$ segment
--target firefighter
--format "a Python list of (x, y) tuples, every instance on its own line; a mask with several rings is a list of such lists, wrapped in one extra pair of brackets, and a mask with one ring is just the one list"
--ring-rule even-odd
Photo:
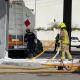
[(31, 58), (35, 56), (35, 51), (36, 43), (35, 42), (36, 36), (32, 31), (31, 33), (30, 29), (26, 29), (26, 33), (24, 37), (24, 42), (28, 43), (27, 44), (27, 51), (26, 52), (29, 58)]
[(64, 60), (65, 60), (66, 56), (64, 55), (67, 55), (67, 58), (70, 60), (72, 60), (72, 57), (69, 51), (69, 42), (70, 44), (68, 33), (66, 29), (66, 27), (65, 23), (61, 22), (58, 26), (60, 30), (60, 38), (61, 50), (61, 59)]

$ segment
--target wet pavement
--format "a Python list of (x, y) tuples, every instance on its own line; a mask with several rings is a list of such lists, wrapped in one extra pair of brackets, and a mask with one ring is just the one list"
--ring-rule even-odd
[[(4, 74), (0, 74), (0, 80), (80, 80), (80, 72), (78, 73), (39, 73), (35, 74), (27, 73), (20, 73), (12, 74), (6, 73)], [(41, 56), (39, 57), (46, 58), (50, 58), (56, 54), (53, 54), (53, 52), (46, 52)], [(72, 54), (73, 58), (77, 58), (80, 59), (80, 51), (73, 51), (72, 50)], [(61, 56), (56, 57), (58, 58)], [(79, 50), (80, 48), (78, 49)], [(73, 53), (74, 53), (74, 54), (73, 55)]]
[(43, 74), (39, 73), (40, 74), (34, 74), (22, 73), (19, 73), (15, 74), (0, 74), (0, 80), (80, 80), (80, 74), (78, 72), (77, 74), (71, 73), (48, 73), (44, 74), (43, 72)]

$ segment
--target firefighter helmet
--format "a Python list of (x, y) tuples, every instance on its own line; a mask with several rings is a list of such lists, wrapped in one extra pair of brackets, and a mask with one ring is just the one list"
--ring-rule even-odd
[(58, 26), (60, 28), (66, 28), (66, 27), (65, 23), (61, 22), (60, 22)]

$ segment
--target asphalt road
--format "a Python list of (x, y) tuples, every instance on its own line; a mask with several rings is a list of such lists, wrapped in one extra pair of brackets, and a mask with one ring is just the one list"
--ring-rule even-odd
[(51, 73), (43, 74), (32, 74), (22, 73), (18, 73), (16, 74), (0, 74), (0, 80), (80, 80), (80, 74), (78, 72), (77, 74), (71, 73), (61, 73), (63, 74), (59, 73), (55, 73), (49, 74)]
[[(71, 53), (74, 59), (75, 58), (80, 58), (80, 48), (72, 47), (71, 48)], [(39, 57), (46, 58), (44, 57), (49, 58), (50, 58), (55, 55), (53, 52), (53, 50), (51, 50), (44, 53), (44, 54)], [(59, 54), (57, 58), (60, 58), (60, 54)]]
[[(8, 74), (0, 74), (0, 80), (80, 80), (80, 73), (40, 73), (36, 74), (22, 73), (10, 74), (6, 73)], [(80, 50), (79, 52), (80, 48), (72, 48), (72, 52), (75, 53), (75, 54), (80, 52)], [(49, 58), (50, 55), (50, 58), (53, 54), (52, 53), (50, 54), (47, 53), (42, 56), (44, 58), (45, 57)], [(76, 55), (73, 55), (74, 58), (80, 58), (80, 54)]]
[(75, 51), (80, 52), (80, 48), (75, 47), (71, 47), (71, 51)]

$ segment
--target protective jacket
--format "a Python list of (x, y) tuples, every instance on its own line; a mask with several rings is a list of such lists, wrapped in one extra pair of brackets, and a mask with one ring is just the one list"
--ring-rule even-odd
[(60, 32), (61, 36), (61, 43), (64, 44), (69, 44), (69, 38), (67, 30), (64, 29)]

